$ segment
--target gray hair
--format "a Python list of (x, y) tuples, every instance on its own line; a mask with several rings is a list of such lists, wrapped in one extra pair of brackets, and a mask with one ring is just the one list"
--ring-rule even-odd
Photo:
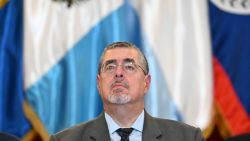
[(106, 52), (109, 50), (117, 48), (128, 48), (135, 49), (138, 53), (140, 58), (141, 64), (142, 62), (142, 67), (145, 72), (144, 72), (146, 76), (149, 72), (148, 62), (145, 56), (140, 49), (133, 44), (128, 42), (115, 42), (110, 44), (104, 49), (104, 50), (99, 61), (98, 70), (98, 74), (100, 74), (103, 61), (103, 58)]

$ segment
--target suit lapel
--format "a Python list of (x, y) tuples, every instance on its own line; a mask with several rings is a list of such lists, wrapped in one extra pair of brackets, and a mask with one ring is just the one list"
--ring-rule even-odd
[[(96, 120), (93, 125), (94, 126), (89, 127), (89, 133), (87, 139), (88, 137), (89, 141), (110, 141), (110, 138), (108, 129), (107, 124), (105, 120), (104, 113), (102, 113)], [(87, 140), (85, 140), (84, 139), (84, 138), (82, 139), (85, 141)]]
[(145, 111), (145, 117), (143, 129), (142, 138), (143, 141), (159, 141), (159, 139), (162, 135), (162, 133), (157, 124), (154, 118), (152, 117)]

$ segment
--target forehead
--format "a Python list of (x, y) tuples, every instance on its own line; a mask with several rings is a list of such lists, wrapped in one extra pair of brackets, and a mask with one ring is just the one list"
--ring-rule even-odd
[(104, 56), (103, 61), (104, 62), (108, 60), (114, 60), (121, 61), (127, 58), (132, 58), (137, 62), (139, 58), (139, 55), (136, 49), (130, 48), (115, 48), (113, 49), (107, 50)]

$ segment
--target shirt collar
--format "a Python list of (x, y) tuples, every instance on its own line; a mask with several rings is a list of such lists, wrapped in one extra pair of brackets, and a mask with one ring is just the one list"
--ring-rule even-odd
[(131, 127), (138, 131), (142, 132), (143, 128), (144, 120), (144, 109), (142, 112), (138, 117)]
[[(117, 129), (121, 128), (112, 118), (110, 115), (105, 112), (105, 119), (107, 123), (110, 134), (113, 134)], [(143, 128), (144, 120), (144, 109), (139, 116), (138, 116), (136, 120), (131, 127), (138, 131), (142, 132)]]

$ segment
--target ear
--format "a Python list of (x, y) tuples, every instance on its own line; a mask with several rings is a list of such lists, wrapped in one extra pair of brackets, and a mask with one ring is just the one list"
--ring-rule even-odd
[(150, 87), (151, 81), (151, 75), (149, 74), (145, 76), (145, 86), (144, 93), (146, 94), (148, 91)]

